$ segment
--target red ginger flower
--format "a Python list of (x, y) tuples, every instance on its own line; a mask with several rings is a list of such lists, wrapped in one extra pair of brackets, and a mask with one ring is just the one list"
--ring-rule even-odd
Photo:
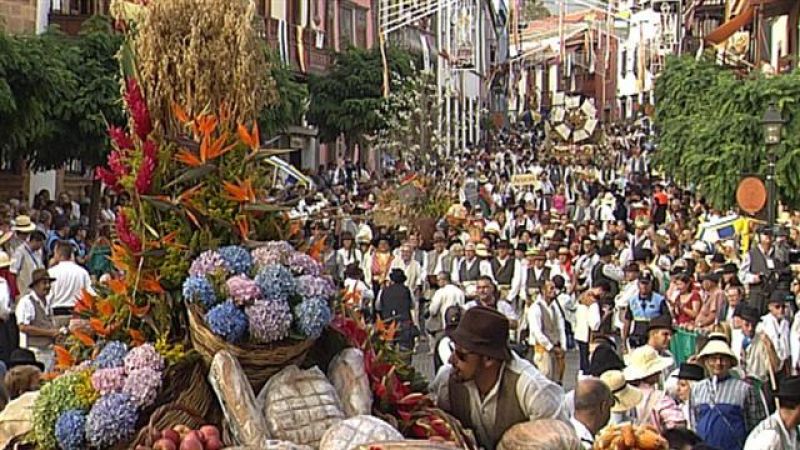
[(156, 159), (157, 149), (156, 145), (153, 141), (147, 140), (143, 147), (143, 157), (135, 182), (135, 187), (138, 194), (145, 194), (149, 191), (151, 187), (156, 166)]
[(137, 136), (142, 140), (146, 139), (152, 130), (152, 123), (148, 109), (140, 88), (138, 84), (134, 78), (128, 78), (126, 85), (126, 90), (124, 97), (127, 106), (134, 123), (134, 130)]
[(116, 217), (116, 230), (120, 241), (132, 251), (137, 253), (141, 251), (142, 247), (141, 241), (130, 228), (127, 218), (124, 211), (119, 211)]
[(119, 127), (112, 126), (108, 129), (108, 133), (114, 145), (121, 151), (133, 149), (134, 148), (134, 144), (130, 136), (126, 131)]
[(119, 183), (118, 177), (111, 171), (103, 167), (95, 167), (95, 179), (102, 181), (105, 185), (109, 186), (112, 190), (118, 193), (122, 191), (122, 187)]

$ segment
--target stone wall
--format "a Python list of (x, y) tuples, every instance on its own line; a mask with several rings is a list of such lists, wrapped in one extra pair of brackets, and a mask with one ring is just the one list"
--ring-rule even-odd
[(13, 34), (28, 33), (34, 33), (36, 28), (37, 0), (0, 0), (0, 25), (8, 32)]

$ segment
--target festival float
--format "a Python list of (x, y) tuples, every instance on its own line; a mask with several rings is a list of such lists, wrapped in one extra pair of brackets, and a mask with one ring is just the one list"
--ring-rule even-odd
[(58, 366), (38, 392), (31, 411), (29, 432), (17, 436), (14, 442), (38, 449), (215, 450), (228, 447), (263, 449), (378, 449), (475, 448), (471, 434), (449, 415), (435, 406), (424, 381), (392, 343), (394, 328), (383, 323), (368, 325), (358, 312), (347, 310), (348, 300), (323, 273), (316, 248), (302, 248), (297, 235), (299, 227), (287, 215), (287, 205), (268, 204), (269, 179), (276, 168), (264, 162), (281, 151), (262, 148), (255, 116), (264, 104), (275, 101), (277, 95), (253, 26), (253, 5), (247, 1), (173, 0), (137, 3), (114, 2), (112, 9), (127, 38), (119, 54), (128, 127), (109, 129), (112, 146), (106, 167), (97, 169), (96, 176), (117, 193), (127, 193), (132, 201), (118, 212), (111, 258), (117, 275), (96, 285), (97, 297), (85, 292), (77, 302), (69, 336), (55, 348)]

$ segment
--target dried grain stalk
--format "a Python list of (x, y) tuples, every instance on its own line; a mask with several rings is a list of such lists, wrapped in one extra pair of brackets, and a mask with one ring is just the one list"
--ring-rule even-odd
[(255, 11), (252, 2), (245, 0), (222, 1), (216, 0), (161, 0), (148, 3), (147, 11), (132, 37), (137, 74), (157, 130), (171, 134), (177, 132), (179, 125), (171, 116), (171, 106), (173, 102), (184, 107), (190, 118), (202, 113), (220, 111), (220, 107), (229, 109), (229, 125), (252, 122), (263, 107), (278, 100), (274, 81), (270, 76), (262, 45), (254, 28)]

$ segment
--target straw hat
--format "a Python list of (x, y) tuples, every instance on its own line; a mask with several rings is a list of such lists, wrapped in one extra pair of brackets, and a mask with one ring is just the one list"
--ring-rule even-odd
[(475, 246), (476, 255), (479, 257), (488, 257), (491, 255), (490, 254), (485, 244), (481, 243), (480, 243)]
[(672, 358), (660, 356), (654, 348), (649, 346), (642, 346), (630, 353), (628, 359), (628, 365), (624, 371), (625, 378), (629, 381), (641, 380), (661, 372), (671, 366), (674, 363)]
[(35, 230), (36, 228), (35, 224), (33, 224), (30, 217), (26, 215), (20, 215), (15, 218), (14, 225), (11, 230), (25, 233), (29, 233)]
[(0, 268), (2, 268), (9, 267), (12, 263), (12, 261), (8, 254), (9, 253), (3, 252), (5, 251), (0, 251)]
[(492, 234), (491, 233), (499, 235), (501, 232), (499, 225), (495, 222), (488, 222), (484, 228), (484, 232), (488, 234)]
[(12, 237), (13, 237), (14, 233), (13, 231), (8, 231), (4, 233), (0, 233), (0, 245), (2, 245), (9, 241)]
[(706, 344), (698, 355), (698, 360), (703, 361), (708, 357), (714, 355), (721, 355), (729, 357), (734, 366), (738, 364), (738, 360), (727, 341), (727, 337), (722, 333), (711, 333)]
[(619, 413), (629, 411), (640, 403), (643, 397), (643, 393), (637, 388), (628, 384), (622, 371), (616, 370), (610, 370), (601, 374), (600, 378), (610, 389), (615, 399), (615, 403), (611, 410), (612, 412)]

